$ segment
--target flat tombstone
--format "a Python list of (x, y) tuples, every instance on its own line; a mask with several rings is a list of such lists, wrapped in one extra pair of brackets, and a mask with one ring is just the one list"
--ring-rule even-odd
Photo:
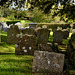
[(32, 28), (26, 28), (22, 30), (23, 34), (35, 35), (35, 30)]
[(29, 28), (33, 28), (36, 29), (37, 27), (37, 23), (29, 23)]
[(34, 54), (33, 64), (32, 68), (32, 72), (62, 72), (63, 71), (64, 61), (64, 54), (57, 53), (44, 51), (35, 51)]
[(7, 43), (14, 44), (18, 42), (18, 37), (15, 35), (20, 34), (20, 31), (17, 25), (12, 25), (11, 27), (7, 29)]
[(63, 39), (67, 39), (69, 35), (69, 31), (66, 29), (64, 29), (62, 30), (63, 34)]
[(46, 28), (42, 28), (38, 30), (37, 33), (37, 45), (40, 44), (47, 44), (50, 33), (50, 32), (51, 31)]
[(34, 52), (36, 45), (36, 37), (34, 35), (30, 35), (26, 34), (27, 35), (22, 35), (22, 39), (17, 41), (19, 41), (19, 43), (15, 44), (15, 54), (18, 55), (22, 55), (26, 54), (29, 55), (33, 55), (34, 53)]
[(54, 44), (55, 43), (62, 44), (63, 36), (63, 32), (60, 30), (55, 30), (53, 33), (54, 38), (53, 39)]

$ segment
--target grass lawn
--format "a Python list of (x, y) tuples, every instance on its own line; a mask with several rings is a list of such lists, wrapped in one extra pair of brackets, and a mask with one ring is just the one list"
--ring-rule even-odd
[[(0, 75), (27, 75), (27, 73), (30, 73), (32, 69), (32, 61), (33, 61), (33, 56), (29, 56), (29, 55), (15, 55), (15, 45), (11, 45), (6, 43), (6, 37), (7, 35), (6, 32), (1, 32), (1, 39), (2, 39), (2, 42), (0, 43)], [(28, 75), (30, 75), (28, 74)]]

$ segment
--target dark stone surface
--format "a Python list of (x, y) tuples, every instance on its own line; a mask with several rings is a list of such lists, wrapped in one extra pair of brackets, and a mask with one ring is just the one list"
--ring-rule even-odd
[(38, 30), (37, 33), (37, 45), (40, 44), (47, 44), (50, 33), (50, 32), (51, 31), (46, 28), (42, 28)]
[(63, 32), (60, 30), (55, 30), (53, 33), (54, 38), (53, 39), (54, 44), (55, 43), (62, 44), (63, 36)]
[(18, 43), (18, 39), (17, 35), (20, 34), (20, 31), (17, 25), (12, 25), (11, 27), (7, 29), (7, 43), (14, 44)]

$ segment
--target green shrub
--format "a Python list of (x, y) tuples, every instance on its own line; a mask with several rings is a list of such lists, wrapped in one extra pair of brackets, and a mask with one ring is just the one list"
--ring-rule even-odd
[(42, 22), (48, 22), (49, 21), (49, 17), (45, 14), (44, 13), (43, 11), (39, 10), (39, 8), (35, 7), (32, 13), (33, 14), (32, 21), (35, 22), (41, 23)]

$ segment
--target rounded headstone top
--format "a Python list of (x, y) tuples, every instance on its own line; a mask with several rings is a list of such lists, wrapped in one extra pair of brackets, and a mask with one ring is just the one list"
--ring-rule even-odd
[(43, 25), (42, 28), (47, 28), (47, 25)]

